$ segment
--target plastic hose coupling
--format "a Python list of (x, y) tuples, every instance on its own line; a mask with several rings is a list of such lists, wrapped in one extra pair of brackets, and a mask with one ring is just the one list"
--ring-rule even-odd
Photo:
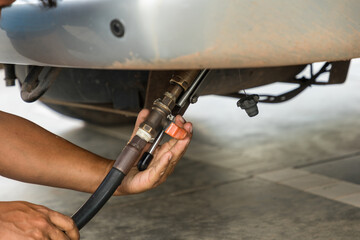
[(187, 135), (187, 131), (184, 129), (176, 125), (175, 123), (171, 122), (167, 129), (166, 128), (165, 133), (173, 138), (180, 140), (184, 139)]

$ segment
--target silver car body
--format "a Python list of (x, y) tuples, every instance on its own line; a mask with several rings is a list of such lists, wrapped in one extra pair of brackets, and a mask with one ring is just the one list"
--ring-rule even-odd
[[(114, 0), (66, 0), (58, 1), (56, 7), (50, 8), (44, 7), (40, 1), (28, 0), (19, 0), (10, 7), (3, 9), (0, 24), (0, 63), (87, 68), (116, 69), (180, 69), (207, 68), (237, 68), (294, 65), (322, 61), (337, 61), (360, 57), (360, 0), (230, 0)], [(110, 21), (117, 18), (125, 27), (124, 37), (115, 37), (110, 30)]]

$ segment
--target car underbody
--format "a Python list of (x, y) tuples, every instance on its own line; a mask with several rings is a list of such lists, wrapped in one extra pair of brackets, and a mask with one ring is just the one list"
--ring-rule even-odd
[[(291, 99), (309, 86), (315, 84), (337, 84), (345, 81), (350, 59), (360, 57), (360, 24), (360, 2), (353, 0), (337, 2), (327, 0), (315, 1), (288, 1), (274, 0), (238, 1), (202, 0), (198, 1), (178, 0), (165, 2), (159, 0), (95, 1), (87, 2), (72, 0), (58, 1), (26, 1), (18, 0), (10, 7), (2, 10), (0, 25), (0, 63), (4, 64), (7, 75), (7, 85), (13, 85), (15, 79), (19, 79), (23, 99), (28, 102), (39, 99), (51, 108), (64, 114), (100, 124), (116, 124), (134, 118), (140, 109), (149, 107), (166, 90), (170, 77), (180, 70), (211, 69), (196, 97), (212, 94), (242, 98), (241, 90), (278, 82), (296, 83), (294, 90), (279, 96), (261, 96), (259, 102), (277, 103)], [(327, 65), (318, 75), (314, 71), (308, 79), (297, 77), (308, 65), (320, 61)], [(328, 81), (319, 83), (316, 79), (325, 72), (331, 72)]]

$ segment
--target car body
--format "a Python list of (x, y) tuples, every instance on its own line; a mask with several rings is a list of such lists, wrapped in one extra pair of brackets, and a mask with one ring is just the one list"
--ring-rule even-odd
[[(54, 108), (81, 109), (86, 111), (83, 115), (88, 115), (89, 111), (106, 112), (110, 114), (134, 116), (140, 108), (149, 107), (156, 95), (160, 96), (172, 71), (182, 69), (212, 69), (208, 77), (207, 84), (201, 95), (213, 94), (232, 95), (243, 89), (259, 86), (279, 81), (291, 82), (309, 64), (316, 62), (344, 62), (340, 72), (332, 83), (341, 83), (345, 80), (349, 59), (360, 57), (360, 2), (355, 0), (321, 0), (317, 1), (275, 0), (241, 0), (233, 1), (211, 0), (175, 0), (169, 1), (153, 0), (91, 1), (77, 0), (49, 1), (18, 0), (10, 7), (3, 9), (0, 24), (0, 63), (15, 65), (15, 74), (22, 84), (33, 66), (43, 66), (62, 69), (49, 91), (45, 94), (42, 100)], [(333, 76), (337, 70), (333, 67)]]

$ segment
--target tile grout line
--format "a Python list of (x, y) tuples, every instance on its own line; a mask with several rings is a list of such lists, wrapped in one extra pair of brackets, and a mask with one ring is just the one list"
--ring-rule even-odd
[(316, 162), (310, 163), (299, 165), (292, 167), (295, 169), (306, 168), (304, 167), (314, 166), (326, 163), (342, 160), (346, 160), (346, 159), (358, 156), (360, 156), (360, 151), (356, 151), (358, 152), (352, 152), (354, 153), (347, 154), (340, 156), (324, 159)]

